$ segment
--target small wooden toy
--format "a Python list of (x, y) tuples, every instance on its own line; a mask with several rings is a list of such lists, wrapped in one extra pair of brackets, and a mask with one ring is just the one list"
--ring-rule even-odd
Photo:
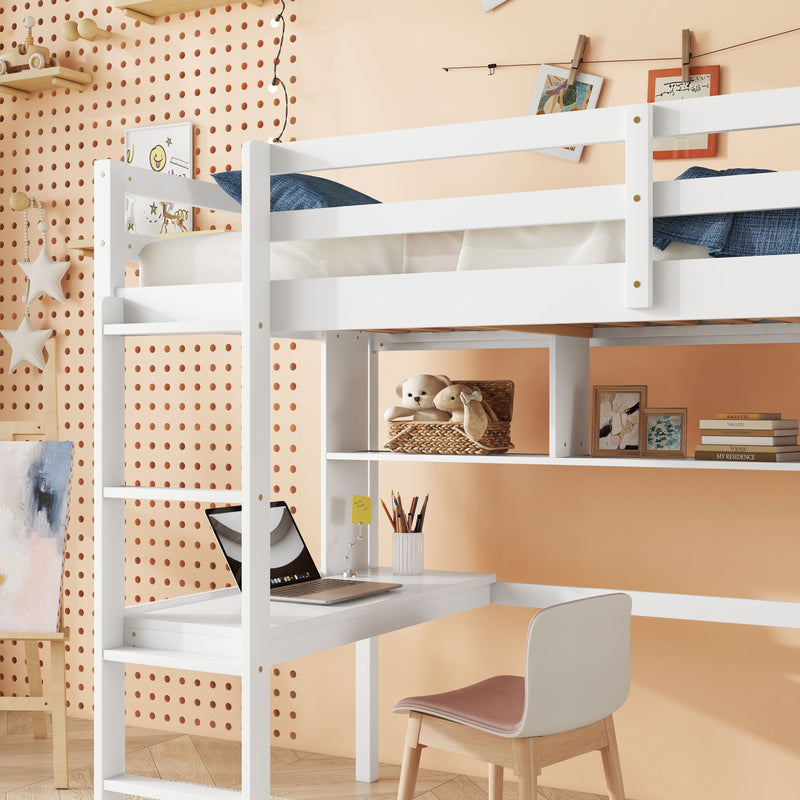
[(58, 61), (55, 55), (51, 54), (48, 48), (33, 43), (32, 30), (35, 23), (34, 17), (26, 16), (22, 22), (26, 30), (25, 42), (19, 45), (16, 50), (12, 50), (7, 53), (3, 52), (0, 58), (0, 75), (12, 72), (22, 71), (27, 69), (38, 70), (50, 66), (58, 66)]

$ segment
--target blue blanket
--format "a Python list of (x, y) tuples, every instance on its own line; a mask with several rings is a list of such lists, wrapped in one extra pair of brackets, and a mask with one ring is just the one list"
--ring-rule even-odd
[[(653, 244), (663, 251), (672, 240), (707, 247), (710, 256), (720, 257), (784, 254), (800, 252), (800, 209), (770, 210), (655, 218), (653, 222)], [(714, 170), (693, 165), (675, 180), (772, 172), (764, 169), (738, 169)]]

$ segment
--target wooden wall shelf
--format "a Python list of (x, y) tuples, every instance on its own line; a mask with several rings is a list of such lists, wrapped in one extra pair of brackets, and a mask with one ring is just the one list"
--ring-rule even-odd
[(0, 92), (24, 97), (28, 97), (33, 92), (44, 91), (55, 88), (67, 88), (81, 91), (92, 82), (92, 76), (86, 73), (60, 66), (34, 70), (30, 69), (0, 76)]
[(78, 251), (86, 257), (94, 257), (94, 239), (77, 239), (68, 241), (68, 249)]
[[(220, 0), (115, 0), (115, 7), (123, 11), (126, 16), (147, 24), (154, 24), (157, 18), (167, 15), (214, 7), (225, 4)], [(263, 6), (263, 0), (248, 0), (252, 5)]]

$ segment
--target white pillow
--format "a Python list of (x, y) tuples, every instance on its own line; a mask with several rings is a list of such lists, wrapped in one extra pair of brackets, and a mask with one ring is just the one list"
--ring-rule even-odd
[[(403, 235), (382, 236), (295, 242), (276, 242), (271, 245), (270, 270), (272, 279), (284, 279), (354, 275), (385, 274), (402, 271), (404, 242)], [(237, 282), (241, 280), (241, 233), (237, 231), (224, 231), (172, 237), (150, 243), (142, 248), (139, 255), (140, 286), (220, 282)]]
[(457, 268), (459, 256), (462, 247), (464, 232), (460, 231), (409, 234), (405, 234), (405, 241), (403, 273), (452, 271)]
[[(620, 263), (625, 262), (624, 220), (592, 223), (570, 223), (558, 225), (527, 226), (499, 229), (467, 230), (458, 263), (459, 270), (567, 265), (571, 264)], [(708, 257), (707, 248), (673, 243), (663, 251), (652, 248), (654, 261)]]

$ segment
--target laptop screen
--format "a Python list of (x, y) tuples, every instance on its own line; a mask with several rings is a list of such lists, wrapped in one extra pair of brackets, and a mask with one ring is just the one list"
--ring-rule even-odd
[[(283, 586), (319, 578), (319, 573), (285, 501), (272, 501), (270, 512), (270, 552), (271, 556), (270, 583), (272, 587)], [(206, 509), (205, 513), (238, 587), (242, 589), (242, 510), (241, 505)]]

